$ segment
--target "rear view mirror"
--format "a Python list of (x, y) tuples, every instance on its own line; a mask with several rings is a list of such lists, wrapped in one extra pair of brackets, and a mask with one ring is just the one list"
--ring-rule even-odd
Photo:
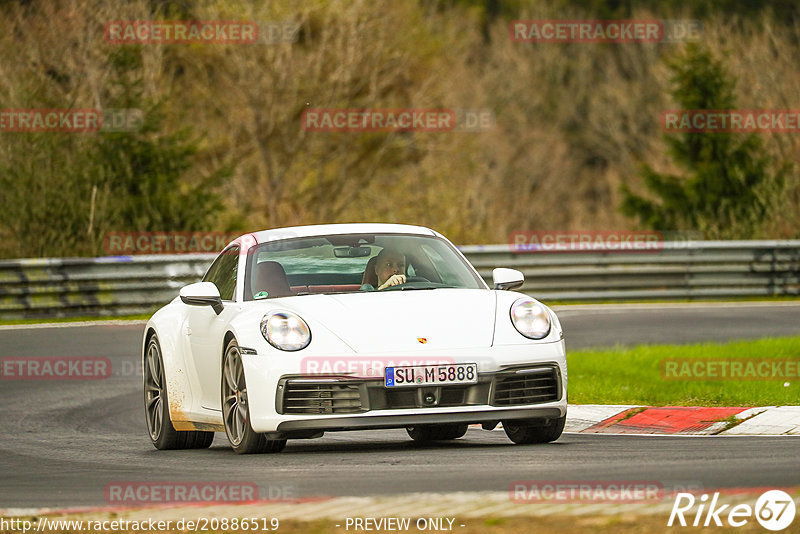
[(337, 247), (333, 249), (335, 257), (340, 258), (358, 258), (367, 257), (371, 255), (371, 247), (367, 246), (354, 246), (346, 247)]
[(223, 310), (223, 304), (218, 289), (214, 283), (210, 282), (199, 282), (182, 287), (180, 291), (180, 297), (182, 302), (188, 305), (199, 306), (211, 306), (218, 316)]

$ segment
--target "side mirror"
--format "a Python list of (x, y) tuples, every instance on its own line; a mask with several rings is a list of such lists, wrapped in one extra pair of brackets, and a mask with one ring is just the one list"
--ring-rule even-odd
[(493, 289), (498, 290), (509, 290), (517, 288), (523, 285), (524, 281), (524, 274), (518, 270), (506, 268), (496, 268), (492, 270)]
[(215, 284), (211, 282), (197, 282), (183, 287), (180, 291), (180, 297), (182, 302), (188, 305), (199, 306), (211, 306), (214, 311), (218, 315), (223, 311), (223, 306), (219, 291)]

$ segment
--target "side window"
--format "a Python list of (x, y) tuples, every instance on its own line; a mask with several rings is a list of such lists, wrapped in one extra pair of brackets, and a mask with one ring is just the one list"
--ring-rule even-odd
[(214, 262), (202, 280), (214, 283), (217, 287), (220, 293), (222, 300), (233, 300), (235, 292), (237, 275), (239, 251), (239, 247), (235, 246), (224, 251)]

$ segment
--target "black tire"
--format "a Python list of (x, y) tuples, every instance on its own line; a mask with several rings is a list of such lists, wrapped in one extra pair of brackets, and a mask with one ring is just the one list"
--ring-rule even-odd
[(407, 427), (406, 429), (409, 436), (415, 441), (422, 442), (450, 440), (459, 438), (465, 435), (468, 428), (468, 424), (443, 424), (439, 425), (423, 425)]
[(169, 412), (169, 403), (164, 372), (163, 359), (158, 338), (154, 335), (149, 339), (144, 355), (143, 365), (144, 387), (144, 405), (148, 431), (151, 441), (155, 447), (160, 450), (193, 449), (208, 448), (214, 439), (214, 432), (206, 431), (177, 431), (172, 424)]
[(267, 439), (265, 434), (255, 432), (250, 423), (250, 417), (246, 383), (238, 345), (236, 340), (231, 340), (225, 350), (222, 365), (221, 399), (224, 425), (227, 437), (234, 451), (239, 454), (274, 453), (282, 451), (286, 444), (286, 439), (278, 440)]
[(524, 444), (547, 443), (557, 440), (561, 435), (565, 426), (566, 416), (555, 419), (551, 419), (548, 424), (534, 426), (525, 424), (521, 421), (503, 421), (503, 427), (506, 434), (511, 441), (516, 444)]

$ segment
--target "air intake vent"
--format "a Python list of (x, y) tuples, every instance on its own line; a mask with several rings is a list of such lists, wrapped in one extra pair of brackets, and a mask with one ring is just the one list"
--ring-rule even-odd
[(356, 413), (364, 411), (362, 405), (360, 388), (355, 385), (328, 383), (317, 383), (290, 381), (286, 382), (285, 391), (283, 397), (283, 413), (290, 414), (339, 414)]
[(556, 367), (544, 367), (540, 368), (522, 369), (511, 371), (505, 371), (497, 374), (495, 381), (494, 399), (491, 405), (498, 406), (508, 406), (534, 404), (555, 401), (560, 398), (560, 392), (558, 374)]

